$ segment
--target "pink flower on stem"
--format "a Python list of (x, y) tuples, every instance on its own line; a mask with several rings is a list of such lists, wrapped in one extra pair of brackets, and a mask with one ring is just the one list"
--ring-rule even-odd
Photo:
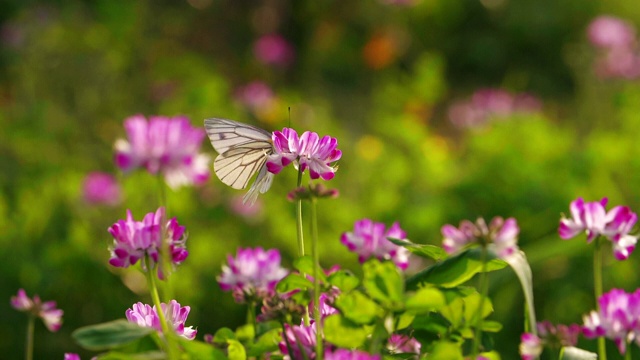
[(269, 35), (265, 35), (261, 37), (254, 43), (253, 50), (256, 57), (259, 61), (265, 64), (283, 67), (290, 65), (293, 61), (295, 57), (295, 51), (292, 45), (285, 39), (281, 36), (276, 34), (271, 34)]
[(405, 270), (409, 264), (409, 250), (403, 247), (394, 244), (387, 238), (393, 238), (402, 240), (406, 238), (406, 232), (402, 230), (396, 221), (388, 230), (383, 223), (376, 223), (369, 219), (363, 219), (355, 222), (353, 232), (346, 232), (341, 235), (341, 242), (351, 251), (357, 253), (361, 264), (371, 258), (376, 258), (380, 260), (392, 260), (400, 269)]
[(227, 291), (232, 291), (236, 302), (242, 303), (247, 301), (250, 298), (256, 297), (261, 299), (274, 295), (277, 283), (288, 274), (288, 271), (280, 266), (281, 258), (279, 251), (276, 249), (272, 249), (265, 251), (260, 247), (255, 248), (238, 249), (236, 257), (228, 256), (228, 265), (223, 265), (222, 270), (222, 275), (218, 277), (218, 282), (222, 290)]
[(337, 139), (327, 135), (321, 138), (317, 133), (306, 131), (299, 137), (295, 130), (289, 128), (285, 128), (281, 131), (274, 131), (272, 137), (275, 152), (268, 157), (267, 164), (268, 171), (274, 174), (279, 173), (283, 168), (292, 163), (296, 168), (303, 172), (308, 168), (311, 179), (317, 179), (330, 180), (335, 176), (336, 166), (330, 165), (341, 158), (342, 153), (337, 147)]
[(478, 218), (475, 223), (465, 220), (461, 222), (458, 228), (448, 224), (444, 225), (441, 230), (443, 237), (443, 248), (449, 254), (455, 253), (467, 246), (474, 243), (479, 243), (484, 245), (493, 244), (494, 249), (498, 256), (504, 259), (519, 251), (517, 244), (517, 240), (519, 233), (519, 228), (514, 218), (509, 218), (505, 220), (501, 217), (494, 217), (488, 227), (483, 218)]
[(114, 177), (110, 174), (98, 172), (92, 172), (86, 176), (83, 186), (83, 196), (86, 203), (98, 205), (102, 204), (110, 206), (114, 206), (119, 204), (121, 200), (121, 192), (119, 184)]
[(619, 289), (614, 289), (604, 294), (598, 299), (599, 307), (599, 311), (593, 311), (583, 317), (584, 322), (583, 333), (585, 337), (591, 339), (603, 336), (612, 340), (616, 343), (621, 354), (626, 354), (626, 349), (627, 341), (639, 341), (638, 334), (640, 314), (640, 290), (631, 294)]
[[(169, 304), (161, 303), (161, 308), (165, 319), (177, 335), (192, 341), (196, 337), (197, 331), (192, 326), (185, 327), (186, 320), (190, 311), (190, 307), (186, 306), (182, 307), (176, 300), (171, 300)], [(142, 327), (148, 327), (153, 328), (162, 333), (162, 327), (156, 307), (138, 302), (128, 309), (125, 314), (128, 321), (136, 324)]]
[(285, 355), (289, 355), (290, 359), (305, 359), (304, 353), (308, 359), (315, 359), (316, 357), (315, 351), (316, 341), (316, 326), (313, 320), (309, 326), (302, 324), (298, 326), (294, 325), (284, 324), (285, 330), (282, 337), (284, 339), (278, 344), (281, 352)]
[(607, 198), (604, 198), (598, 202), (591, 202), (585, 203), (581, 197), (570, 203), (571, 218), (561, 217), (559, 228), (559, 234), (562, 239), (570, 239), (581, 233), (586, 233), (588, 243), (598, 236), (603, 236), (612, 241), (613, 246), (614, 256), (619, 260), (626, 260), (634, 249), (637, 242), (637, 237), (629, 234), (637, 220), (637, 215), (625, 206), (616, 206), (608, 212), (604, 209), (607, 203)]
[(154, 269), (157, 265), (159, 278), (163, 278), (161, 255), (163, 248), (163, 234), (168, 244), (168, 249), (172, 263), (177, 266), (184, 261), (188, 255), (185, 244), (186, 240), (184, 226), (180, 226), (175, 218), (166, 221), (165, 210), (163, 206), (154, 213), (147, 213), (142, 221), (135, 221), (130, 210), (127, 210), (127, 220), (119, 220), (107, 230), (114, 238), (114, 244), (109, 262), (112, 266), (125, 268), (135, 264), (140, 259), (144, 270)]
[(542, 343), (539, 337), (533, 334), (529, 333), (525, 333), (521, 335), (521, 341), (519, 349), (522, 360), (533, 360), (537, 359), (542, 352), (543, 348)]
[(151, 117), (148, 122), (143, 115), (135, 115), (125, 120), (124, 126), (127, 133), (127, 140), (119, 139), (115, 144), (115, 163), (122, 171), (126, 172), (142, 167), (152, 174), (162, 173), (168, 185), (173, 189), (185, 185), (205, 183), (209, 176), (209, 156), (199, 153), (200, 145), (206, 134), (203, 129), (192, 127), (187, 117), (178, 117), (170, 118), (158, 116)]
[(32, 299), (28, 297), (24, 289), (19, 289), (17, 295), (11, 297), (11, 303), (12, 307), (19, 311), (30, 313), (33, 316), (41, 318), (49, 331), (54, 332), (58, 331), (62, 324), (62, 317), (64, 313), (63, 310), (57, 309), (55, 301), (42, 302), (37, 294)]

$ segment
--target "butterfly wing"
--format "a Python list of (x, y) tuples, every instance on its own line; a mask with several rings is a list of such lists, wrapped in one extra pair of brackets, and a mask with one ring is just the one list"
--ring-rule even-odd
[(261, 143), (264, 148), (268, 142), (268, 147), (271, 148), (271, 133), (257, 127), (227, 119), (217, 118), (205, 119), (204, 123), (206, 132), (214, 148), (219, 154), (223, 154), (231, 149), (239, 147), (255, 146), (256, 142)]
[[(273, 151), (271, 139), (271, 134), (266, 131), (256, 127), (226, 119), (213, 118), (205, 120), (205, 129), (214, 148), (219, 154), (214, 163), (214, 171), (220, 180), (227, 185), (235, 189), (242, 189), (246, 188), (252, 176), (264, 167), (267, 158)], [(255, 180), (262, 183), (266, 180), (264, 175)], [(264, 184), (259, 184), (261, 189)]]

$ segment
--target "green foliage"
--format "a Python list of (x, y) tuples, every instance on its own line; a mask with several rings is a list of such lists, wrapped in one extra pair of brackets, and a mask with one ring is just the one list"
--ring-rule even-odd
[(153, 329), (139, 326), (131, 323), (125, 320), (116, 320), (110, 322), (101, 324), (88, 326), (77, 329), (73, 334), (74, 339), (82, 346), (88, 349), (95, 350), (104, 350), (122, 346), (141, 339), (155, 332)]
[[(435, 264), (430, 267), (425, 269), (407, 280), (407, 288), (414, 289), (422, 284), (427, 283), (436, 284), (445, 287), (454, 287), (463, 284), (478, 273), (482, 271), (483, 265), (481, 255), (481, 249), (478, 247), (466, 250)], [(486, 269), (487, 272), (499, 270), (507, 266), (507, 263), (500, 259), (494, 257), (487, 262)]]

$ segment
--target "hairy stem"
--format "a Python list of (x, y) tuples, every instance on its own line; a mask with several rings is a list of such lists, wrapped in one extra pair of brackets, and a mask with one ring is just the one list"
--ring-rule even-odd
[(27, 326), (26, 340), (25, 349), (25, 359), (28, 360), (32, 360), (33, 358), (34, 331), (35, 321), (36, 316), (30, 313)]

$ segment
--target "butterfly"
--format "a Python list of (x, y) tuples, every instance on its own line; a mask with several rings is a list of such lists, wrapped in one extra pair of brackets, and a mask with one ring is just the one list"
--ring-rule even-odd
[(247, 193), (243, 198), (243, 203), (253, 204), (256, 200), (259, 193), (265, 193), (271, 186), (274, 174), (267, 171), (266, 163), (267, 157), (275, 151), (272, 142), (271, 133), (257, 127), (227, 119), (217, 118), (204, 119), (205, 129), (213, 147), (219, 153), (214, 162), (214, 172), (223, 183), (235, 189), (245, 189), (252, 177), (257, 171), (258, 175)]

